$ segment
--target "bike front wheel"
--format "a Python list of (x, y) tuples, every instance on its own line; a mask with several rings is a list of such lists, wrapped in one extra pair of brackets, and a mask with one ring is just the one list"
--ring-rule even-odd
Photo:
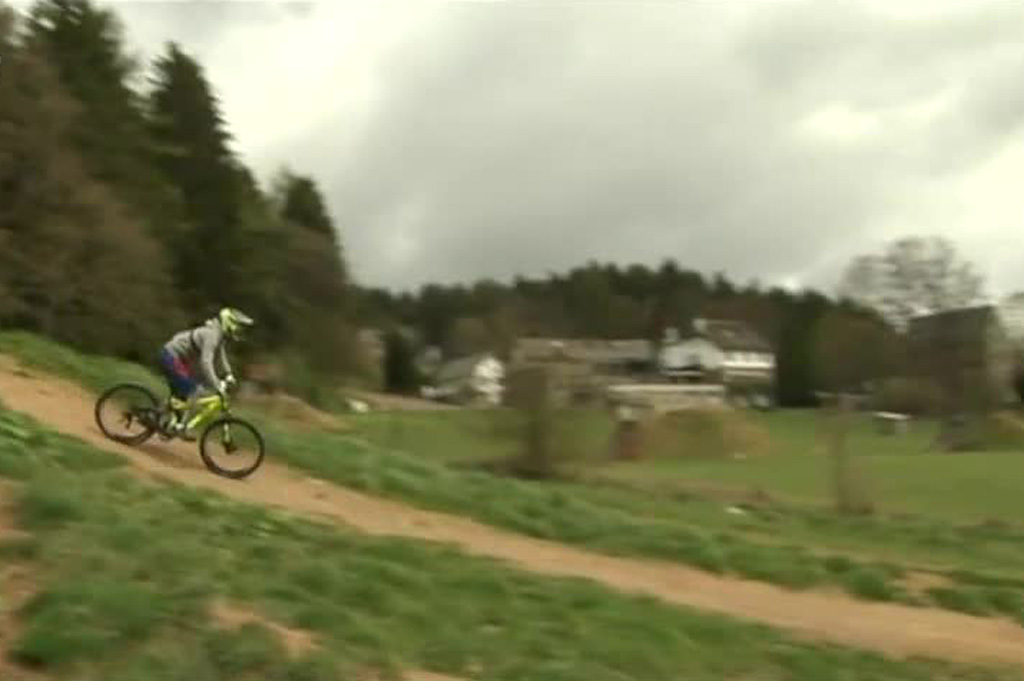
[(215, 474), (232, 479), (242, 479), (252, 474), (262, 463), (265, 452), (264, 438), (255, 427), (247, 421), (231, 416), (220, 418), (211, 423), (203, 430), (199, 443), (200, 455), (206, 467)]
[(97, 425), (106, 437), (120, 443), (135, 446), (141, 444), (147, 440), (156, 432), (160, 414), (159, 402), (156, 396), (144, 386), (130, 383), (122, 383), (110, 387), (97, 399), (94, 409), (94, 415)]

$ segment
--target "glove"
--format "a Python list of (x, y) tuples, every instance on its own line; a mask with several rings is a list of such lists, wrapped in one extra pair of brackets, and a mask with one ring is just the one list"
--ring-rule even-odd
[(224, 397), (226, 394), (228, 386), (228, 382), (225, 380), (221, 380), (218, 384), (217, 389), (220, 396)]
[(235, 377), (231, 374), (230, 374), (225, 378), (224, 382), (228, 387), (232, 387), (236, 385), (237, 381)]

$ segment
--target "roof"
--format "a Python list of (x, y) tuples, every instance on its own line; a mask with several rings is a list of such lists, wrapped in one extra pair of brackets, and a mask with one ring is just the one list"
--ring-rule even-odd
[(609, 340), (582, 339), (522, 338), (517, 340), (514, 353), (519, 360), (531, 360), (546, 361), (559, 360), (592, 363), (644, 362), (652, 360), (654, 347), (649, 341), (641, 339)]
[(705, 338), (723, 350), (730, 351), (763, 352), (772, 352), (772, 346), (750, 326), (743, 322), (734, 320), (696, 320), (695, 325), (696, 336)]
[(916, 339), (926, 338), (931, 339), (942, 337), (942, 340), (960, 342), (977, 342), (985, 339), (993, 323), (999, 323), (999, 314), (994, 306), (985, 305), (944, 311), (912, 318), (909, 323), (909, 334)]
[(372, 346), (376, 350), (382, 350), (384, 346), (384, 341), (382, 332), (377, 329), (369, 328), (362, 328), (356, 333), (358, 342), (366, 346)]
[(449, 361), (443, 364), (437, 372), (437, 380), (442, 381), (448, 381), (457, 380), (470, 377), (475, 369), (482, 361), (494, 359), (492, 355), (486, 353), (482, 353)]
[(1019, 344), (1024, 340), (1024, 293), (1016, 293), (1004, 299), (998, 308), (1000, 317), (1003, 325), (1010, 336)]

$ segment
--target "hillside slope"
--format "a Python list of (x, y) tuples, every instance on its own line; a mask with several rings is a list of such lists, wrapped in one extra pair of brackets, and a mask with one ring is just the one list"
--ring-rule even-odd
[(753, 620), (811, 638), (860, 647), (899, 656), (924, 656), (966, 661), (997, 661), (1024, 664), (1024, 630), (1008, 621), (898, 605), (859, 602), (843, 595), (791, 591), (758, 582), (725, 578), (679, 566), (650, 561), (610, 557), (505, 532), (458, 517), (413, 508), (313, 480), (273, 462), (273, 451), (264, 467), (250, 479), (241, 483), (218, 478), (203, 469), (192, 445), (153, 443), (136, 450), (106, 440), (92, 422), (92, 395), (71, 383), (21, 369), (8, 357), (0, 364), (0, 400), (64, 433), (126, 456), (137, 472), (219, 492), (233, 498), (343, 523), (373, 535), (401, 536), (452, 544), (469, 554), (497, 558), (537, 573), (585, 578), (627, 592), (650, 595), (664, 601)]

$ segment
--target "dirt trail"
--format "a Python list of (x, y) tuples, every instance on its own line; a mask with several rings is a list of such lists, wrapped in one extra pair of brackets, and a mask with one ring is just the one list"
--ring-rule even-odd
[(586, 578), (621, 591), (652, 596), (667, 602), (756, 621), (803, 637), (868, 649), (896, 656), (921, 656), (970, 662), (998, 662), (1024, 665), (1024, 630), (1012, 622), (949, 612), (859, 601), (843, 595), (790, 591), (765, 583), (720, 577), (675, 564), (607, 556), (514, 534), (454, 516), (417, 509), (310, 479), (273, 462), (273, 452), (268, 452), (268, 462), (249, 480), (238, 482), (219, 478), (204, 470), (193, 445), (158, 443), (135, 449), (120, 446), (104, 438), (93, 422), (93, 397), (73, 384), (15, 369), (11, 361), (0, 362), (0, 399), (9, 407), (28, 414), (58, 430), (125, 455), (141, 472), (216, 491), (233, 498), (342, 522), (372, 535), (395, 535), (454, 544), (466, 553), (501, 559), (535, 573)]

